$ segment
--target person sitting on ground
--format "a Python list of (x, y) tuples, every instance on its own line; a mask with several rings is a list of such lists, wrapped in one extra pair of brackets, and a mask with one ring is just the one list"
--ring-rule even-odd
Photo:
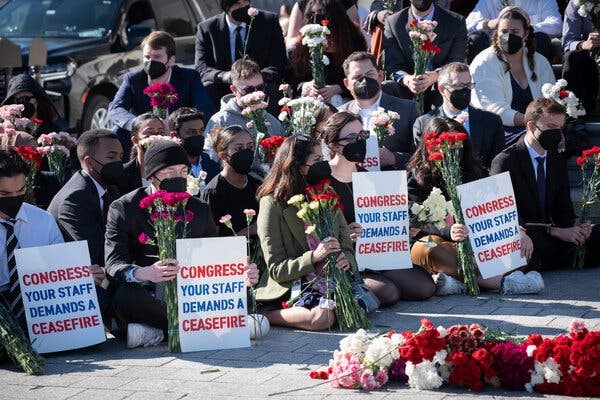
[[(352, 181), (352, 173), (357, 172), (365, 172), (356, 164), (363, 162), (366, 152), (366, 141), (364, 136), (368, 135), (368, 132), (363, 131), (360, 119), (356, 115), (346, 112), (340, 112), (333, 115), (329, 120), (324, 129), (325, 142), (334, 156), (329, 163), (331, 170), (331, 185), (341, 198), (345, 220), (348, 224), (353, 243), (362, 236), (363, 230), (361, 225), (355, 221), (354, 200)], [(400, 300), (424, 300), (434, 295), (435, 287), (431, 276), (422, 269), (413, 267), (405, 269), (378, 271), (367, 270), (361, 274), (367, 287), (377, 296), (382, 306), (389, 306)]]
[(556, 152), (560, 143), (565, 141), (562, 132), (565, 122), (566, 112), (564, 107), (551, 99), (540, 98), (530, 104), (525, 112), (526, 133), (513, 145), (506, 149), (493, 160), (490, 173), (497, 174), (509, 171), (518, 207), (519, 222), (533, 241), (534, 251), (531, 267), (542, 270), (554, 268), (568, 268), (574, 263), (575, 245), (585, 245), (585, 254), (584, 267), (595, 267), (600, 265), (600, 225), (591, 225), (589, 221), (578, 221), (576, 216), (571, 198), (567, 165), (564, 158)]
[(498, 26), (492, 37), (492, 45), (477, 56), (470, 66), (471, 75), (476, 85), (472, 90), (472, 106), (495, 113), (501, 117), (505, 131), (505, 147), (511, 145), (524, 133), (525, 127), (524, 114), (528, 104), (532, 101), (542, 96), (541, 87), (546, 83), (555, 83), (555, 78), (552, 68), (547, 59), (535, 51), (535, 41), (529, 17), (523, 10), (516, 7), (507, 7), (498, 18)]
[[(436, 284), (436, 295), (444, 295), (466, 293), (466, 287), (459, 276), (456, 243), (468, 239), (469, 230), (465, 225), (455, 223), (440, 230), (433, 224), (428, 224), (427, 227), (411, 229), (414, 240), (411, 250), (411, 261), (431, 273)], [(429, 160), (426, 142), (422, 140), (407, 167), (408, 173), (408, 189), (409, 201), (422, 204), (430, 194), (434, 186), (440, 189), (448, 201), (449, 199), (445, 185), (433, 162)], [(534, 271), (524, 274), (520, 270), (504, 276), (500, 275), (486, 279), (478, 277), (479, 288), (490, 290), (499, 290), (504, 295), (513, 294), (537, 293), (544, 289), (544, 284), (541, 275)], [(468, 137), (463, 143), (461, 163), (462, 182), (467, 183), (485, 177), (486, 171), (473, 153), (471, 141)], [(425, 131), (439, 134), (443, 132), (466, 132), (465, 128), (454, 120), (444, 117), (436, 117), (430, 122)], [(521, 229), (521, 255), (529, 260), (533, 251), (533, 244), (525, 231)], [(435, 248), (429, 245), (430, 240), (435, 243)]]
[[(187, 154), (181, 146), (171, 141), (159, 141), (150, 145), (145, 154), (145, 178), (150, 182), (150, 186), (139, 188), (123, 196), (111, 204), (109, 211), (106, 232), (105, 257), (106, 271), (118, 286), (113, 301), (116, 320), (122, 331), (127, 333), (127, 344), (129, 348), (155, 346), (167, 337), (167, 311), (165, 302), (156, 297), (156, 285), (176, 278), (179, 269), (178, 261), (174, 259), (156, 260), (157, 247), (148, 243), (142, 244), (138, 239), (141, 233), (152, 234), (152, 228), (146, 211), (139, 206), (140, 200), (157, 191), (182, 192), (186, 191), (186, 181), (190, 166)], [(190, 197), (185, 208), (194, 213), (194, 218), (187, 226), (187, 238), (216, 237), (216, 229), (208, 206), (196, 197)], [(246, 266), (246, 285), (254, 285), (258, 280), (258, 270), (254, 264)]]

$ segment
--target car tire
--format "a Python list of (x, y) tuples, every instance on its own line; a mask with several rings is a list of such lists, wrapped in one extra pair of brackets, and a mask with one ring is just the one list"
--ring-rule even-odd
[(110, 101), (104, 94), (95, 94), (88, 102), (83, 120), (83, 130), (86, 131), (90, 129), (106, 129), (113, 130), (114, 125), (108, 118), (108, 108)]

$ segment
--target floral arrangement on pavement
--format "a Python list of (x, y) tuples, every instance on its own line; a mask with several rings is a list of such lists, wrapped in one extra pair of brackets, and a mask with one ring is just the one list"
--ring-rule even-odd
[[(150, 244), (158, 247), (157, 259), (162, 260), (170, 258), (176, 258), (176, 240), (186, 238), (187, 224), (193, 221), (194, 213), (185, 208), (191, 195), (186, 192), (169, 192), (160, 190), (143, 198), (138, 205), (149, 213), (153, 230), (152, 237), (145, 233), (141, 233), (138, 239), (141, 244)], [(177, 283), (176, 278), (165, 283), (164, 292), (164, 300), (167, 306), (168, 332), (168, 339), (170, 352), (181, 352), (179, 337)]]
[(163, 120), (167, 118), (167, 112), (169, 107), (177, 103), (178, 99), (178, 95), (174, 88), (171, 84), (166, 82), (162, 83), (156, 83), (146, 87), (143, 91), (144, 94), (150, 97), (150, 104), (153, 109), (153, 114)]
[(37, 150), (48, 159), (48, 163), (50, 170), (54, 173), (61, 185), (64, 184), (66, 176), (65, 177), (66, 170), (70, 155), (70, 150), (76, 146), (76, 139), (67, 132), (52, 132), (48, 134), (42, 134), (38, 139), (38, 144), (40, 145)]
[[(600, 146), (594, 146), (591, 148), (583, 151), (581, 156), (577, 158), (576, 162), (581, 169), (582, 179), (582, 196), (580, 202), (580, 222), (589, 222), (590, 212), (591, 206), (597, 201), (600, 190)], [(575, 257), (573, 262), (572, 267), (579, 270), (583, 267), (585, 258), (585, 244), (581, 244), (576, 247)], [(591, 167), (591, 173), (588, 174), (587, 167)]]
[(325, 87), (325, 74), (324, 70), (325, 66), (329, 64), (329, 58), (323, 53), (327, 42), (326, 36), (331, 33), (328, 27), (329, 21), (327, 20), (322, 20), (320, 24), (309, 24), (305, 25), (299, 30), (302, 37), (302, 44), (309, 48), (311, 69), (314, 84), (320, 88)]
[[(464, 219), (456, 186), (462, 184), (461, 165), (463, 141), (469, 138), (467, 134), (460, 132), (451, 133), (446, 131), (439, 134), (431, 132), (424, 135), (423, 139), (426, 143), (429, 156), (429, 161), (433, 163), (440, 174), (445, 185), (446, 191), (453, 205), (456, 223), (464, 224)], [(466, 239), (457, 243), (457, 256), (460, 274), (464, 277), (464, 282), (467, 288), (468, 293), (472, 295), (479, 295), (479, 287), (477, 279), (477, 270), (470, 240)]]
[(567, 81), (563, 79), (559, 79), (553, 86), (551, 83), (545, 83), (542, 87), (542, 91), (543, 97), (552, 99), (565, 107), (567, 115), (572, 118), (576, 119), (580, 116), (586, 115), (586, 112), (579, 100), (572, 91), (566, 90)]
[(395, 132), (393, 125), (400, 117), (398, 113), (394, 111), (387, 111), (381, 107), (378, 107), (377, 111), (372, 115), (369, 121), (369, 130), (377, 136), (378, 142), (381, 146), (383, 142), (389, 135), (393, 135)]
[[(297, 216), (309, 225), (306, 229), (306, 235), (312, 235), (320, 240), (330, 237), (335, 237), (334, 227), (337, 223), (338, 214), (342, 209), (339, 195), (332, 189), (330, 181), (323, 179), (320, 183), (307, 187), (304, 195), (296, 195), (289, 199), (287, 203), (298, 208)], [(353, 329), (370, 327), (370, 323), (357, 301), (352, 290), (349, 274), (335, 267), (338, 254), (329, 254), (323, 268), (326, 285), (325, 296), (329, 296), (333, 291), (334, 309), (340, 330), (345, 331)]]
[[(410, 23), (408, 27), (408, 33), (413, 46), (414, 75), (419, 75), (424, 74), (427, 70), (428, 65), (433, 55), (440, 53), (440, 48), (433, 43), (437, 35), (434, 31), (437, 25), (437, 21), (421, 20), (414, 18)], [(420, 108), (420, 112), (424, 112), (424, 92), (415, 94), (413, 99), (417, 102)]]
[(420, 328), (417, 332), (407, 331), (400, 334), (393, 331), (383, 335), (368, 335), (363, 329), (340, 340), (340, 349), (336, 351), (328, 366), (309, 372), (312, 379), (322, 379), (336, 387), (370, 390), (384, 386), (388, 380), (405, 383), (413, 389), (430, 390), (438, 388), (445, 384), (479, 392), (486, 386), (514, 390), (574, 396), (599, 396), (600, 390), (600, 331), (589, 331), (583, 321), (574, 320), (571, 324), (567, 335), (562, 334), (552, 338), (544, 338), (537, 333), (521, 338), (489, 330), (476, 323), (469, 325), (455, 325), (448, 328), (436, 327), (428, 319), (422, 319)]

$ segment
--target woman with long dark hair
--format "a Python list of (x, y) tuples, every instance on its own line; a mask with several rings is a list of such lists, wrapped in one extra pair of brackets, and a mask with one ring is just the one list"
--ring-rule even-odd
[[(436, 295), (443, 295), (465, 293), (466, 289), (458, 270), (456, 243), (468, 239), (469, 230), (465, 225), (454, 223), (439, 230), (433, 223), (421, 228), (410, 230), (415, 240), (411, 248), (411, 257), (413, 264), (420, 266), (432, 274), (436, 285)], [(449, 199), (445, 185), (433, 162), (429, 160), (426, 141), (422, 140), (407, 165), (409, 201), (421, 203), (428, 197), (434, 187), (440, 188), (447, 200)], [(482, 289), (499, 290), (504, 294), (538, 293), (544, 286), (542, 276), (534, 271), (524, 274), (519, 270), (503, 277), (499, 275), (488, 279), (478, 278), (479, 285)], [(467, 138), (463, 143), (462, 156), (460, 165), (462, 173), (462, 184), (486, 177), (487, 173), (473, 152), (470, 140)], [(430, 121), (425, 131), (439, 134), (443, 132), (466, 132), (464, 126), (455, 120), (444, 117), (436, 117)], [(524, 230), (520, 230), (522, 255), (530, 256), (533, 248), (533, 243)]]

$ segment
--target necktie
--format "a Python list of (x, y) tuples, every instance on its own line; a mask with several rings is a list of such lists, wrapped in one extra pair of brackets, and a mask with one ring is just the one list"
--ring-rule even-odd
[(108, 210), (111, 202), (110, 197), (108, 193), (108, 191), (106, 191), (102, 196), (103, 204), (102, 208), (103, 216), (103, 221), (106, 225), (107, 220)]
[(243, 46), (243, 42), (241, 34), (242, 26), (240, 25), (236, 27), (235, 32), (236, 30), (235, 43), (235, 55), (234, 60), (238, 60), (238, 59), (242, 58), (243, 50), (244, 50)]
[(537, 162), (537, 184), (540, 207), (542, 219), (545, 221), (546, 209), (546, 181), (544, 165), (545, 157), (536, 157), (535, 159)]
[(9, 274), (9, 290), (7, 300), (10, 310), (17, 319), (21, 318), (24, 312), (24, 308), (22, 300), (20, 287), (18, 277), (16, 262), (14, 255), (14, 251), (18, 246), (18, 240), (14, 233), (14, 220), (10, 220), (0, 223), (6, 228), (6, 246), (7, 262)]

